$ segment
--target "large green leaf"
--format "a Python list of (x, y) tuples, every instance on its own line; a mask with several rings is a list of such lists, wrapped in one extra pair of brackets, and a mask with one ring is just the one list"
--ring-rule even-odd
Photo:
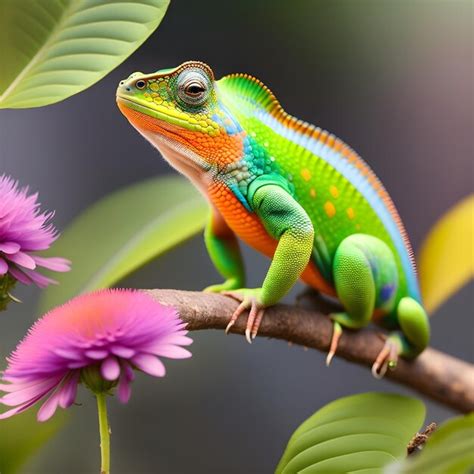
[(422, 452), (403, 461), (390, 466), (386, 470), (386, 474), (417, 474), (421, 473), (440, 474), (468, 474), (474, 472), (474, 413), (454, 418), (444, 423), (428, 440), (423, 448)]
[(123, 61), (144, 42), (160, 23), (169, 4), (169, 0), (0, 0), (0, 43), (1, 47), (0, 74), (0, 108), (21, 108), (42, 106), (60, 101), (83, 90), (98, 81)]
[(366, 393), (339, 399), (323, 407), (299, 426), (290, 439), (276, 470), (276, 474), (311, 473), (345, 473), (354, 472), (372, 474), (381, 473), (384, 466), (406, 454), (407, 444), (420, 427), (424, 419), (426, 409), (420, 400), (399, 395), (378, 393)]
[(23, 465), (55, 434), (64, 423), (65, 416), (60, 414), (56, 416), (51, 420), (46, 423), (38, 423), (36, 420), (36, 414), (31, 411), (28, 411), (22, 414), (17, 415), (9, 419), (0, 421), (0, 473), (5, 474), (12, 474), (18, 472)]
[(62, 303), (77, 294), (96, 289), (109, 287), (142, 265), (199, 232), (204, 227), (208, 207), (193, 186), (186, 180), (178, 176), (153, 178), (118, 191), (97, 202), (73, 221), (52, 248), (52, 254), (68, 258), (72, 261), (72, 270), (67, 273), (53, 275), (61, 283), (56, 286), (50, 286), (44, 291), (40, 306), (45, 310)]

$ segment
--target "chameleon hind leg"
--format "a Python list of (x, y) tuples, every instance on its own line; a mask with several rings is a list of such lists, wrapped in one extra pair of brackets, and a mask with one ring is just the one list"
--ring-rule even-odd
[(333, 321), (333, 334), (329, 352), (325, 363), (329, 365), (336, 351), (339, 339), (342, 333), (342, 327), (356, 329), (366, 326), (370, 321), (374, 308), (376, 297), (376, 287), (371, 266), (362, 242), (353, 235), (343, 240), (339, 245), (336, 251), (333, 262), (333, 274), (336, 291), (339, 299), (345, 308), (345, 312), (334, 313), (330, 316)]
[(373, 365), (372, 370), (373, 375), (377, 378), (381, 378), (386, 372), (388, 368), (393, 369), (396, 367), (399, 355), (408, 358), (414, 358), (424, 350), (428, 344), (430, 336), (430, 328), (427, 314), (422, 306), (414, 299), (410, 297), (404, 297), (399, 302), (397, 308), (397, 319), (401, 330), (391, 333)]

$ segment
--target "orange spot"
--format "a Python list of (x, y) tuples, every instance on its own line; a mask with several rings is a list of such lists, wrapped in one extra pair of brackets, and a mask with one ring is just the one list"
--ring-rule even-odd
[(324, 209), (328, 217), (331, 218), (336, 214), (336, 209), (334, 205), (331, 201), (327, 201), (324, 205)]
[(313, 188), (311, 188), (310, 191), (310, 196), (313, 198), (317, 197), (316, 196), (316, 190)]
[(303, 170), (302, 168), (301, 174), (302, 178), (306, 181), (309, 181), (311, 178), (311, 174), (309, 170), (305, 168)]
[(329, 188), (330, 193), (334, 198), (338, 198), (339, 196), (339, 191), (337, 187), (333, 185)]
[(277, 106), (273, 106), (272, 113), (283, 125), (291, 129), (297, 130), (312, 138), (330, 147), (341, 154), (343, 158), (356, 167), (382, 199), (386, 208), (392, 216), (396, 224), (404, 242), (413, 265), (413, 252), (405, 229), (393, 202), (385, 189), (375, 174), (356, 152), (340, 139), (330, 136), (328, 132), (301, 121), (291, 116), (284, 111), (273, 96), (272, 97)]
[(350, 207), (351, 208), (348, 208), (346, 212), (347, 212), (347, 214), (348, 218), (352, 220), (352, 218), (353, 220), (355, 216), (355, 212), (354, 209)]

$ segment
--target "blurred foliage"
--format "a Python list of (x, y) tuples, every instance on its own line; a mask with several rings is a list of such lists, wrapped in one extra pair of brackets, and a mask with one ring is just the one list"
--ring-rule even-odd
[(22, 414), (17, 415), (9, 419), (1, 421), (0, 430), (0, 473), (5, 474), (12, 474), (18, 472), (21, 468), (29, 459), (33, 455), (63, 426), (65, 418), (65, 414), (59, 414), (49, 421), (45, 423), (38, 423), (36, 420), (36, 414), (30, 410)]
[(60, 101), (87, 88), (102, 78), (122, 62), (142, 44), (159, 25), (168, 7), (169, 0), (139, 0), (132, 2), (117, 0), (63, 0), (59, 1), (43, 0), (0, 0), (0, 43), (2, 47), (2, 58), (0, 62), (0, 108), (22, 108), (42, 106)]
[(386, 474), (417, 474), (421, 473), (440, 474), (468, 474), (474, 472), (474, 413), (454, 418), (449, 420), (440, 426), (438, 430), (428, 439), (421, 453), (410, 457), (403, 461), (390, 466), (386, 470)]
[(178, 176), (153, 178), (114, 192), (96, 203), (76, 218), (64, 232), (52, 249), (55, 254), (72, 260), (72, 272), (54, 275), (60, 284), (56, 286), (50, 286), (43, 292), (40, 307), (43, 312), (81, 293), (114, 285), (121, 279), (144, 264), (194, 235), (203, 229), (207, 215), (207, 205), (193, 186), (186, 180)]
[(381, 473), (383, 467), (406, 455), (407, 444), (420, 427), (425, 417), (425, 409), (423, 403), (416, 399), (400, 395), (379, 393), (365, 393), (342, 398), (330, 403), (318, 411), (299, 426), (290, 439), (276, 470), (277, 474), (329, 472), (348, 472)]
[(474, 277), (474, 257), (473, 253), (474, 237), (474, 195), (471, 195), (460, 202), (443, 215), (432, 228), (422, 245), (419, 260), (419, 271), (421, 290), (425, 307), (430, 314), (434, 311)]

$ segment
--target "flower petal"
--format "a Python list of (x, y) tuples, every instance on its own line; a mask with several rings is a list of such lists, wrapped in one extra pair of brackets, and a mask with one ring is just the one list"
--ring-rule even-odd
[(123, 366), (124, 372), (127, 378), (127, 380), (132, 381), (135, 379), (135, 374), (132, 368), (129, 363), (124, 363)]
[(65, 409), (72, 405), (76, 399), (78, 383), (79, 379), (79, 372), (77, 371), (65, 381), (59, 392), (59, 406)]
[(57, 284), (57, 281), (40, 274), (35, 271), (27, 270), (29, 269), (23, 269), (24, 273), (40, 288), (44, 288), (51, 284)]
[(178, 334), (170, 334), (160, 339), (160, 343), (163, 344), (169, 344), (182, 345), (184, 346), (192, 344), (193, 340), (189, 337), (184, 335)]
[(0, 403), (9, 406), (16, 406), (27, 402), (39, 396), (42, 396), (46, 394), (57, 385), (58, 381), (57, 379), (49, 379), (39, 383), (25, 387), (15, 391), (12, 391), (6, 395), (0, 398)]
[(33, 270), (36, 268), (36, 264), (34, 260), (31, 256), (24, 252), (17, 252), (17, 253), (9, 255), (8, 259), (14, 263), (28, 269)]
[(110, 347), (110, 351), (115, 355), (121, 358), (128, 359), (132, 357), (136, 354), (136, 351), (130, 348), (122, 346), (116, 345), (114, 345)]
[(12, 242), (1, 242), (0, 245), (0, 252), (4, 252), (6, 254), (10, 254), (17, 253), (21, 248), (21, 247), (18, 243)]
[(56, 271), (61, 272), (66, 272), (70, 270), (71, 262), (67, 259), (55, 257), (42, 257), (34, 255), (32, 257), (36, 263), (38, 265), (45, 268)]
[(52, 417), (56, 411), (57, 407), (58, 407), (60, 394), (58, 391), (57, 391), (52, 393), (52, 394), (40, 408), (37, 414), (37, 419), (40, 423), (46, 421)]
[(32, 400), (28, 402), (18, 406), (6, 412), (0, 414), (0, 420), (8, 418), (14, 415), (22, 412), (29, 408), (40, 400), (43, 396), (44, 395), (41, 395)]
[(82, 352), (76, 349), (75, 349), (58, 348), (53, 350), (54, 354), (58, 355), (60, 357), (70, 360), (80, 361), (84, 360), (84, 358)]
[(112, 356), (110, 356), (102, 362), (101, 367), (101, 373), (103, 377), (107, 380), (112, 381), (117, 380), (120, 374), (120, 366), (116, 358)]
[(130, 381), (126, 374), (127, 373), (123, 373), (120, 378), (117, 393), (120, 402), (123, 403), (127, 403), (129, 400), (131, 396), (131, 379)]
[(0, 257), (0, 275), (5, 275), (8, 271), (9, 267), (6, 261)]
[(91, 350), (87, 350), (85, 351), (85, 355), (90, 358), (96, 360), (101, 360), (106, 358), (109, 354), (108, 350), (92, 349)]
[(154, 355), (141, 353), (137, 355), (132, 358), (132, 362), (137, 368), (150, 375), (158, 377), (161, 377), (165, 375), (166, 370), (162, 362), (156, 357)]
[(183, 359), (188, 358), (192, 356), (191, 352), (179, 346), (171, 345), (165, 345), (157, 344), (155, 348), (153, 348), (150, 352), (156, 355), (176, 359)]
[(32, 281), (25, 273), (13, 266), (9, 267), (9, 272), (15, 279), (24, 284), (29, 285), (33, 283)]

